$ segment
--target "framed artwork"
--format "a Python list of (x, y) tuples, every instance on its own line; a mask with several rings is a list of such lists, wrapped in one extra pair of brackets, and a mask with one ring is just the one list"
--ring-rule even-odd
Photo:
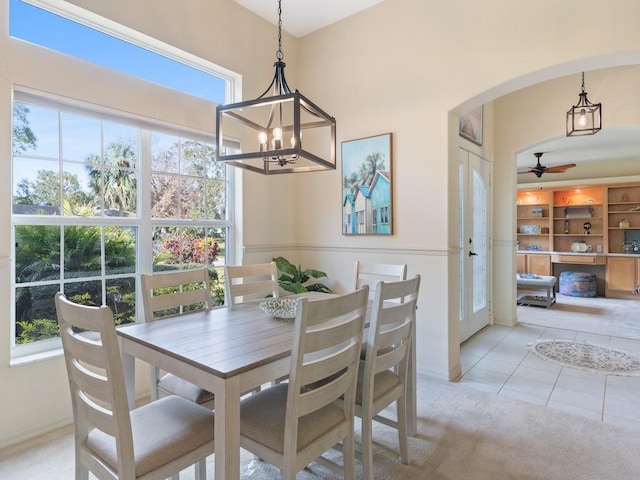
[(393, 235), (392, 180), (392, 133), (387, 133), (374, 136), (342, 142), (342, 234), (347, 235)]
[(483, 142), (483, 106), (481, 106), (459, 117), (459, 135), (469, 140), (476, 144), (481, 146)]

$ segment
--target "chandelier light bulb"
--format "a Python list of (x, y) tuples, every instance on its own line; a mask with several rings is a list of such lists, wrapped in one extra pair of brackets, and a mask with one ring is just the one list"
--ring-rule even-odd
[(258, 136), (258, 140), (261, 145), (263, 145), (267, 143), (268, 137), (267, 133), (262, 131), (263, 132), (260, 132)]
[(587, 124), (587, 119), (585, 109), (582, 109), (580, 113), (580, 116), (578, 120), (578, 125), (581, 127), (585, 127)]
[(282, 129), (278, 127), (277, 127), (273, 129), (272, 133), (273, 137), (272, 142), (273, 148), (274, 150), (281, 149), (282, 147)]

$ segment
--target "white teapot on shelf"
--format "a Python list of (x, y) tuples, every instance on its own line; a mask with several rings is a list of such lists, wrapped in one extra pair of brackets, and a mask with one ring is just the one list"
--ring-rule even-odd
[(587, 252), (588, 248), (587, 243), (583, 240), (577, 240), (573, 242), (571, 246), (571, 250), (572, 252), (581, 253)]

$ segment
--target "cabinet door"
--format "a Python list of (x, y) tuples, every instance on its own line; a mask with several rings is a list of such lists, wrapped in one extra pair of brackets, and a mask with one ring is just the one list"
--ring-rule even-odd
[(637, 259), (633, 258), (617, 257), (609, 257), (607, 260), (607, 267), (606, 274), (607, 290), (613, 290), (629, 292), (630, 293), (635, 287), (637, 283)]
[(537, 254), (535, 255), (527, 255), (528, 271), (529, 273), (533, 273), (538, 275), (551, 276), (551, 262), (550, 255), (541, 255)]
[(526, 273), (528, 272), (526, 263), (526, 259), (527, 255), (525, 254), (517, 254), (517, 272), (520, 273)]

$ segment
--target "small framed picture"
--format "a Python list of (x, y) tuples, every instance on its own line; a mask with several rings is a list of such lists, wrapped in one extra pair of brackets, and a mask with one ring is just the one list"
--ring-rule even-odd
[(393, 235), (392, 180), (392, 133), (387, 133), (380, 135), (342, 142), (342, 235)]
[(483, 106), (481, 106), (459, 117), (459, 135), (464, 138), (465, 138), (476, 144), (481, 146), (483, 142)]

